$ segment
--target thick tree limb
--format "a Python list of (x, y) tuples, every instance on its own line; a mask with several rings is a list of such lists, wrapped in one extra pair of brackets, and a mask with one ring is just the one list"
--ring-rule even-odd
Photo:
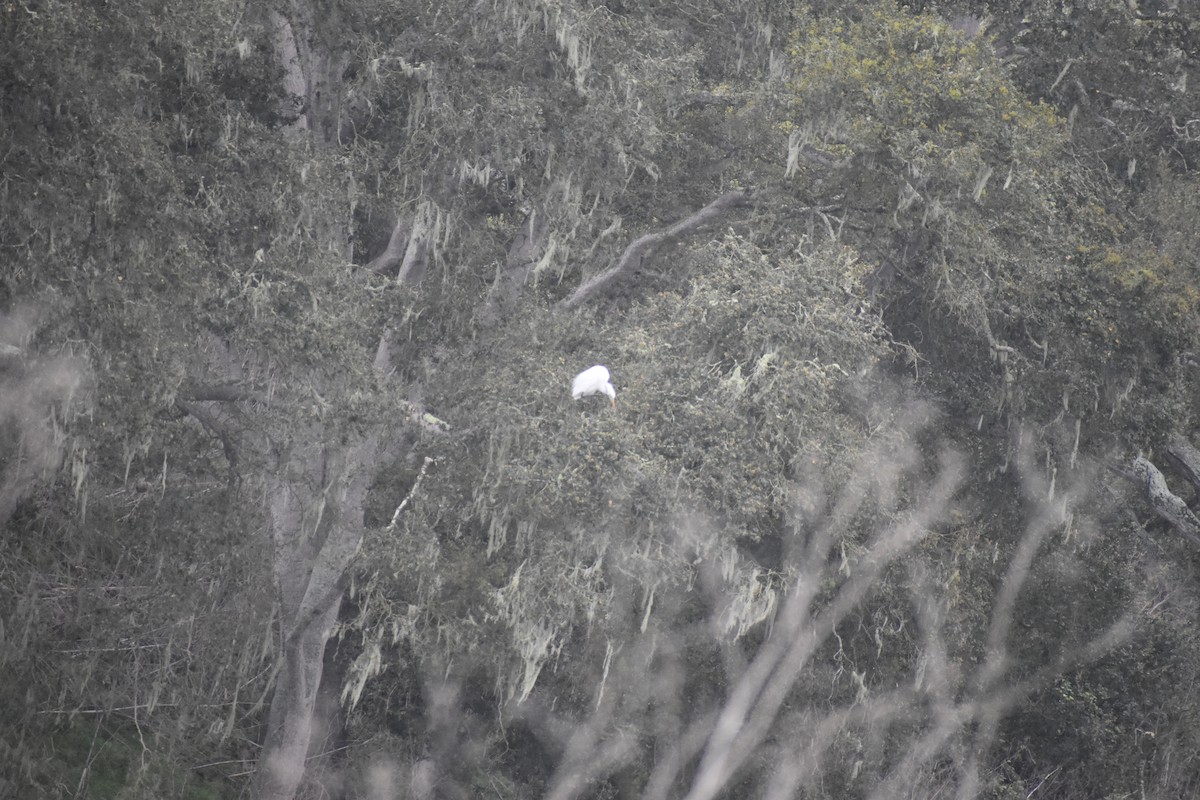
[(423, 202), (420, 206), (410, 228), (407, 244), (396, 281), (402, 285), (419, 285), (427, 269), (431, 236), (433, 235), (436, 211), (431, 203)]
[(537, 262), (544, 238), (549, 229), (549, 216), (539, 207), (530, 212), (519, 228), (510, 245), (503, 267), (499, 270), (483, 308), (478, 315), (479, 324), (484, 327), (493, 327), (501, 321), (505, 312), (515, 301), (521, 290), (526, 284)]
[(395, 371), (396, 331), (395, 327), (387, 326), (380, 336), (373, 363), (373, 370), (381, 377), (386, 377)]
[(317, 27), (316, 15), (303, 3), (290, 3), (290, 18), (279, 11), (270, 11), (268, 17), (269, 31), (277, 63), (283, 67), (283, 81), (284, 97), (279, 107), (281, 117), (286, 120), (285, 131), (295, 136), (311, 133), (318, 145), (331, 145), (337, 142), (346, 110), (342, 106), (341, 78), (349, 62), (349, 53), (328, 47), (316, 33)]
[(640, 269), (662, 245), (678, 240), (726, 217), (734, 210), (745, 207), (750, 204), (751, 192), (739, 190), (725, 193), (693, 214), (664, 230), (643, 235), (629, 245), (615, 265), (586, 281), (577, 288), (574, 293), (559, 304), (567, 309), (576, 308), (594, 300), (610, 291), (617, 282)]
[(286, 632), (284, 638), (284, 650), (291, 650), (302, 637), (309, 634), (313, 626), (321, 619), (329, 614), (335, 605), (339, 605), (351, 582), (353, 575), (347, 568), (333, 585), (329, 587), (319, 599), (311, 602), (296, 618), (290, 631)]
[(386, 248), (366, 265), (367, 269), (377, 273), (385, 273), (401, 261), (405, 254), (412, 226), (408, 219), (402, 217), (397, 219), (396, 223), (392, 231)]
[[(314, 710), (323, 674), (325, 649), (349, 581), (350, 567), (364, 539), (364, 505), (368, 491), (390, 450), (384, 437), (373, 433), (355, 441), (333, 445), (278, 449), (276, 467), (267, 475), (265, 483), (269, 525), (276, 548), (273, 571), (281, 602), (280, 631), (282, 642), (280, 667), (255, 780), (254, 796), (263, 800), (292, 800), (304, 769), (316, 723)], [(319, 496), (311, 496), (317, 486)]]
[(1181, 435), (1175, 434), (1170, 437), (1166, 451), (1171, 461), (1184, 475), (1196, 490), (1200, 492), (1200, 451), (1188, 439)]
[(299, 43), (291, 25), (283, 15), (273, 11), (269, 16), (271, 40), (276, 52), (277, 62), (284, 66), (283, 83), (283, 95), (279, 102), (278, 114), (286, 121), (286, 127), (300, 130), (307, 128), (307, 120), (303, 112), (304, 102), (308, 93)]
[(1171, 492), (1161, 471), (1144, 457), (1138, 456), (1128, 469), (1117, 469), (1118, 472), (1142, 487), (1146, 498), (1157, 515), (1166, 521), (1180, 534), (1196, 545), (1200, 545), (1200, 521), (1181, 498)]

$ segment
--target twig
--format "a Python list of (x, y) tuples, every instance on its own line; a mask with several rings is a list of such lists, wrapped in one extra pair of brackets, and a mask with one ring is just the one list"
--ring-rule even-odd
[(246, 762), (241, 759), (236, 759), (232, 760), (228, 760), (215, 762), (192, 766), (191, 769), (198, 770), (211, 767), (228, 765), (231, 764), (243, 764)]
[[(41, 710), (37, 712), (40, 715), (73, 715), (80, 714), (85, 715), (108, 714), (124, 711), (134, 711), (136, 714), (136, 709), (148, 709), (149, 705), (136, 705), (132, 706), (115, 707), (110, 709), (81, 709), (61, 710), (57, 709)], [(157, 703), (154, 707), (177, 707), (178, 704), (172, 703)], [(217, 707), (225, 704), (207, 704), (201, 707)]]
[(1042, 786), (1048, 780), (1055, 774), (1062, 769), (1061, 764), (1045, 776), (1026, 796), (1026, 800), (1029, 800)]

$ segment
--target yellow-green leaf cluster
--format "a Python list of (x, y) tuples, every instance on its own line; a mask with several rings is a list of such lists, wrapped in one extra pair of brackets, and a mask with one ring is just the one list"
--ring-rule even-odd
[(948, 153), (969, 143), (1001, 162), (1034, 158), (1047, 137), (1062, 126), (1051, 107), (1025, 99), (1013, 86), (984, 39), (969, 38), (934, 17), (895, 9), (891, 4), (879, 4), (855, 22), (821, 18), (794, 32), (789, 49), (794, 75), (790, 85), (797, 120), (811, 124), (819, 139), (859, 150), (891, 150), (898, 132), (914, 139), (914, 154)]

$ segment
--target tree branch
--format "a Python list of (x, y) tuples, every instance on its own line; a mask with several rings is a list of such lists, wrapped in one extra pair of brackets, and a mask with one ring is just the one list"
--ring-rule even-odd
[(1145, 497), (1159, 517), (1165, 520), (1180, 534), (1196, 545), (1200, 545), (1200, 521), (1181, 498), (1171, 492), (1161, 471), (1144, 457), (1140, 456), (1133, 461), (1129, 469), (1116, 469), (1116, 471), (1142, 487)]
[(530, 212), (519, 228), (510, 245), (503, 267), (499, 270), (491, 288), (484, 306), (477, 317), (482, 327), (493, 327), (500, 322), (504, 314), (515, 301), (521, 288), (525, 286), (537, 262), (542, 243), (549, 228), (549, 217), (541, 206)]
[(430, 464), (436, 460), (431, 457), (426, 456), (415, 480), (408, 493), (395, 510), (389, 523), (385, 530), (389, 533), (394, 532), (399, 521), (401, 514), (417, 492)]
[(630, 244), (615, 265), (584, 282), (567, 298), (560, 303), (563, 308), (573, 309), (592, 301), (608, 292), (620, 280), (633, 273), (644, 265), (662, 245), (678, 240), (728, 216), (732, 211), (750, 205), (751, 191), (738, 190), (725, 193), (693, 214), (664, 230), (643, 235)]
[(407, 243), (396, 280), (399, 285), (419, 285), (427, 269), (431, 233), (434, 226), (436, 211), (431, 203), (423, 202), (419, 207), (410, 227)]
[(1200, 491), (1200, 451), (1186, 437), (1174, 433), (1169, 439), (1166, 451), (1170, 460), (1184, 475), (1192, 485), (1195, 490)]
[(235, 485), (237, 478), (238, 452), (228, 425), (214, 414), (193, 402), (181, 399), (176, 399), (175, 405), (184, 413), (193, 417), (210, 433), (220, 440), (229, 466), (229, 480), (230, 486)]
[(297, 616), (291, 629), (284, 634), (284, 649), (288, 650), (295, 647), (301, 637), (305, 635), (314, 624), (329, 612), (334, 605), (340, 602), (345, 592), (349, 588), (353, 575), (349, 569), (345, 569), (332, 585), (323, 593), (317, 601), (313, 602)]
[(392, 231), (386, 248), (366, 265), (367, 269), (377, 273), (385, 273), (400, 262), (405, 253), (412, 225), (405, 217), (398, 218)]

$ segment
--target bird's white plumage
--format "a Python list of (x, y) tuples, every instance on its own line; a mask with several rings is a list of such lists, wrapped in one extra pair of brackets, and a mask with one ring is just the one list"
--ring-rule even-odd
[(576, 375), (572, 382), (572, 395), (574, 399), (595, 394), (605, 394), (611, 399), (615, 409), (615, 389), (610, 381), (610, 374), (606, 367), (599, 365), (595, 365)]

